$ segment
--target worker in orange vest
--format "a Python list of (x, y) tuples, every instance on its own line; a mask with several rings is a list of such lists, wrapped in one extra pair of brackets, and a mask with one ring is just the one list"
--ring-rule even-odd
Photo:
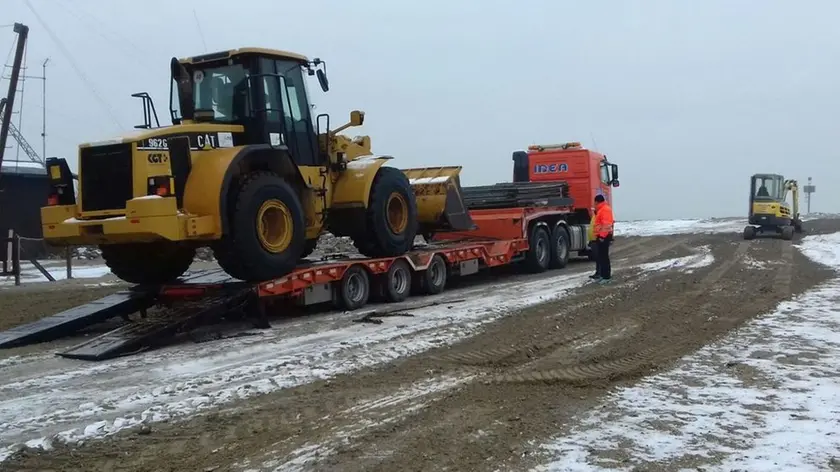
[(595, 198), (595, 210), (596, 212), (593, 225), (595, 240), (596, 273), (593, 278), (602, 284), (608, 284), (611, 280), (611, 263), (609, 255), (609, 249), (610, 245), (613, 240), (614, 222), (614, 218), (612, 209), (606, 202), (604, 196), (599, 194)]

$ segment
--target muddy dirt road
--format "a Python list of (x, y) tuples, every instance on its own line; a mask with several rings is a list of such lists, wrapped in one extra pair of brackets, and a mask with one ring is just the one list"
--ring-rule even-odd
[[(209, 470), (523, 470), (540, 464), (535, 443), (564, 432), (573, 417), (594, 407), (611, 389), (632, 383), (715, 340), (784, 300), (830, 278), (834, 272), (803, 257), (791, 242), (777, 240), (741, 241), (737, 234), (687, 235), (625, 239), (615, 246), (616, 281), (608, 287), (578, 286), (592, 268), (587, 264), (570, 265), (561, 275), (511, 276), (493, 285), (475, 285), (445, 292), (449, 298), (484, 299), (487, 306), (475, 305), (448, 319), (444, 313), (457, 304), (416, 311), (407, 308), (405, 317), (388, 317), (352, 339), (339, 336), (349, 315), (323, 315), (318, 321), (284, 326), (291, 334), (278, 335), (276, 357), (291, 356), (282, 362), (294, 363), (294, 348), (279, 352), (286, 336), (313, 336), (331, 328), (339, 347), (335, 353), (321, 346), (324, 366), (336, 360), (364, 365), (359, 371), (344, 370), (326, 380), (313, 379), (264, 389), (264, 379), (286, 371), (276, 364), (257, 373), (236, 369), (248, 363), (249, 350), (238, 360), (236, 350), (251, 348), (225, 339), (212, 348), (230, 357), (230, 372), (221, 383), (250, 387), (267, 393), (222, 401), (163, 422), (146, 422), (104, 438), (70, 446), (54, 441), (52, 451), (23, 450), (0, 464), (0, 470), (196, 471)], [(43, 359), (9, 369), (25, 380), (17, 386), (34, 389), (30, 403), (68, 396), (68, 406), (78, 401), (79, 382), (87, 382), (89, 395), (96, 395), (97, 381), (109, 392), (143, 386), (143, 372), (158, 368), (148, 360), (127, 359), (90, 376), (39, 385), (36, 378), (57, 373), (68, 365)], [(7, 442), (54, 434), (61, 429), (46, 422), (28, 424), (30, 437), (2, 433)], [(385, 342), (378, 333), (394, 330), (387, 340), (397, 353), (369, 363), (364, 356)], [(840, 232), (840, 219), (809, 222), (809, 233)], [(413, 348), (408, 345), (425, 335), (458, 330), (462, 334)], [(199, 362), (184, 354), (190, 348), (178, 347), (166, 354), (173, 366)], [(529, 290), (546, 297), (506, 308), (505, 303)], [(14, 388), (0, 386), (0, 406), (13, 404)], [(300, 355), (316, 371), (321, 358), (300, 347)], [(84, 420), (53, 414), (60, 426)], [(187, 391), (213, 399), (221, 398), (198, 387)], [(554, 286), (565, 291), (561, 299), (551, 298)], [(29, 416), (47, 416), (50, 410), (34, 411)], [(439, 317), (433, 325), (421, 320)], [(123, 408), (116, 400), (110, 408)]]

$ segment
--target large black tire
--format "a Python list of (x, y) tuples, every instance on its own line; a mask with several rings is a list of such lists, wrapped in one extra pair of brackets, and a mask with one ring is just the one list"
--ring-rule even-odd
[(784, 240), (792, 240), (794, 236), (794, 227), (792, 226), (784, 226), (781, 230), (781, 235)]
[(447, 284), (448, 270), (445, 259), (440, 254), (434, 254), (427, 269), (415, 274), (412, 279), (412, 293), (419, 295), (433, 295), (441, 293)]
[(751, 226), (746, 226), (743, 231), (743, 239), (746, 240), (751, 240), (755, 238), (756, 236), (756, 231), (755, 227)]
[(569, 233), (563, 225), (558, 224), (553, 227), (550, 238), (550, 243), (551, 253), (549, 267), (553, 269), (560, 269), (565, 267), (568, 263), (570, 255), (570, 250)]
[(370, 277), (364, 267), (360, 265), (355, 265), (347, 269), (341, 281), (333, 282), (333, 304), (338, 309), (348, 311), (352, 311), (362, 307), (368, 302), (371, 290)]
[(370, 257), (393, 257), (402, 255), (412, 248), (418, 227), (416, 198), (408, 180), (403, 172), (394, 168), (382, 167), (378, 171), (372, 184), (368, 207), (365, 213), (364, 227), (350, 233), (355, 246), (361, 254)]
[(173, 282), (187, 271), (193, 261), (196, 251), (195, 246), (167, 241), (160, 242), (100, 245), (102, 256), (106, 264), (114, 275), (126, 282), (143, 285), (159, 285)]
[(305, 222), (303, 209), (299, 197), (292, 186), (276, 174), (265, 172), (254, 172), (247, 177), (237, 192), (234, 211), (230, 216), (230, 232), (213, 246), (214, 254), (220, 266), (230, 275), (241, 280), (253, 282), (280, 277), (292, 271), (298, 263), (305, 248)]
[(300, 256), (300, 260), (301, 259), (305, 258), (312, 254), (317, 246), (319, 238), (314, 238), (316, 239), (306, 240), (305, 242), (303, 251)]
[(526, 268), (533, 273), (540, 273), (546, 271), (549, 267), (551, 250), (550, 249), (550, 238), (549, 233), (545, 227), (540, 225), (536, 225), (531, 228), (529, 239), (529, 249), (526, 254), (525, 261)]

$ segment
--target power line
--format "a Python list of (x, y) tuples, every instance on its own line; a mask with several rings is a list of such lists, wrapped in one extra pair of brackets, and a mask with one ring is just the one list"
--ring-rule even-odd
[(82, 81), (87, 85), (95, 97), (100, 103), (106, 111), (114, 123), (123, 130), (126, 129), (120, 122), (116, 115), (106, 101), (101, 96), (91, 82), (85, 75), (77, 64), (72, 55), (58, 38), (32, 6), (29, 0), (24, 0), (24, 2), (33, 14), (38, 22), (40, 23), (55, 44), (61, 51)]

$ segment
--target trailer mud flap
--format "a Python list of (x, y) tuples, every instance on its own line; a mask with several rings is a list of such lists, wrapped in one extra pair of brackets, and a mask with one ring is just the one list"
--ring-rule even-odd
[(465, 231), (474, 230), (476, 226), (465, 205), (459, 175), (461, 167), (457, 166), (444, 167), (404, 169), (402, 171), (408, 178), (417, 199), (418, 218), (421, 233), (440, 231)]

